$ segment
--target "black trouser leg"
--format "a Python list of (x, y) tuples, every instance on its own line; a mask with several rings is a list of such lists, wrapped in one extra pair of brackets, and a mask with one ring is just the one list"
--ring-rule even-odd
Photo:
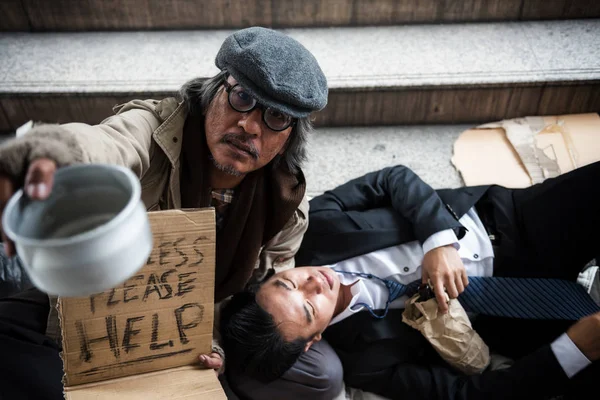
[(31, 289), (13, 296), (0, 299), (0, 399), (63, 399), (63, 388), (62, 383), (63, 367), (58, 345), (45, 335), (49, 307), (48, 296), (36, 289)]
[(530, 269), (538, 276), (555, 277), (574, 280), (587, 262), (596, 257), (600, 252), (600, 162), (596, 162), (526, 189), (513, 190), (516, 221), (520, 237), (521, 251), (527, 264), (523, 267)]
[[(600, 253), (600, 167), (600, 163), (594, 163), (526, 189), (508, 190), (497, 186), (490, 188), (487, 198), (482, 201), (483, 206), (486, 200), (493, 210), (491, 217), (499, 234), (499, 243), (495, 249), (494, 276), (561, 278), (575, 280), (585, 264)], [(479, 316), (473, 325), (493, 350), (511, 357), (520, 357), (553, 340), (567, 329), (573, 322), (569, 321), (541, 321)], [(478, 205), (478, 211), (486, 209)]]
[(597, 395), (599, 384), (598, 380), (600, 377), (600, 361), (595, 361), (594, 363), (576, 375), (572, 378), (567, 392), (564, 398), (566, 400), (577, 400), (590, 398), (590, 392), (593, 397)]
[(32, 288), (27, 290), (5, 298), (0, 298), (0, 322), (34, 332), (43, 334), (46, 330), (49, 310), (49, 300), (48, 295), (35, 288)]

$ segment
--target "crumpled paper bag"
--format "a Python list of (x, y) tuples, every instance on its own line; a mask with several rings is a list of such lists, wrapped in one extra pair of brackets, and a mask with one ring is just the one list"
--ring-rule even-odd
[(488, 346), (473, 328), (463, 307), (457, 299), (450, 299), (448, 313), (444, 314), (439, 313), (436, 297), (419, 303), (419, 294), (417, 293), (406, 302), (406, 307), (403, 313), (403, 322), (420, 331), (445, 361), (465, 374), (471, 375), (483, 372), (490, 362), (490, 354)]

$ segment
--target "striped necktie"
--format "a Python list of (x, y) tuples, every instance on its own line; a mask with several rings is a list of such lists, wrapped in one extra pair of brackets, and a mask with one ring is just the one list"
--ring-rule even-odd
[[(578, 320), (586, 316), (600, 311), (600, 307), (580, 284), (568, 280), (541, 278), (521, 278), (483, 277), (469, 276), (469, 284), (458, 298), (465, 311), (494, 316), (524, 319)], [(389, 290), (389, 296), (383, 312), (377, 313), (364, 303), (355, 304), (355, 306), (364, 306), (375, 318), (382, 318), (386, 316), (391, 302), (404, 295), (412, 296), (417, 290), (421, 281), (414, 281), (406, 285), (391, 280), (378, 277), (372, 274), (335, 270), (340, 273), (357, 276), (378, 281), (384, 284)]]
[(363, 307), (374, 317), (380, 319), (385, 318), (389, 310), (389, 304), (396, 299), (404, 295), (412, 296), (418, 289), (421, 281), (414, 281), (406, 285), (395, 281), (379, 277), (373, 274), (360, 272), (345, 271), (334, 269), (333, 270), (338, 273), (348, 275), (357, 276), (383, 284), (388, 290), (388, 297), (384, 309), (378, 313), (368, 304), (361, 302), (354, 304), (352, 308), (355, 309), (359, 307)]
[(458, 299), (466, 311), (495, 316), (526, 319), (549, 319), (576, 320), (599, 311), (600, 307), (586, 291), (584, 287), (575, 282), (558, 279), (525, 278), (483, 277), (470, 277), (468, 285)]

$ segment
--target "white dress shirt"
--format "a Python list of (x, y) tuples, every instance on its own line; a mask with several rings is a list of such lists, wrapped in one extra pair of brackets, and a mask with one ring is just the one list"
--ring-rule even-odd
[[(454, 231), (450, 229), (433, 234), (421, 246), (418, 241), (414, 241), (382, 249), (358, 256), (330, 265), (334, 270), (352, 272), (370, 273), (381, 278), (392, 280), (404, 284), (408, 284), (422, 277), (421, 263), (425, 253), (435, 248), (451, 244), (457, 249), (468, 276), (493, 276), (493, 249), (486, 231), (474, 208), (471, 208), (459, 221), (467, 230), (465, 235), (459, 242)], [(352, 298), (348, 307), (331, 320), (330, 326), (356, 313), (364, 310), (363, 306), (352, 308), (356, 303), (365, 303), (375, 310), (384, 308), (389, 296), (389, 291), (383, 283), (375, 279), (366, 279), (338, 272), (341, 283), (345, 285), (351, 285)], [(569, 379), (591, 363), (565, 333), (551, 344), (551, 348)], [(408, 296), (403, 296), (390, 303), (390, 308), (403, 308)]]

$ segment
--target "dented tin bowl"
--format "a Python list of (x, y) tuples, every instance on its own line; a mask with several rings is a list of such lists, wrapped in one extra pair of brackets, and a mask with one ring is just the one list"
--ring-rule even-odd
[(57, 169), (51, 195), (44, 201), (32, 201), (20, 190), (14, 194), (6, 206), (3, 217), (3, 227), (6, 234), (15, 244), (17, 252), (22, 259), (24, 266), (32, 281), (39, 289), (49, 294), (64, 296), (84, 296), (103, 291), (121, 284), (144, 265), (151, 252), (153, 243), (149, 221), (145, 207), (141, 199), (141, 188), (138, 178), (131, 170), (119, 166), (100, 164), (84, 164)]

